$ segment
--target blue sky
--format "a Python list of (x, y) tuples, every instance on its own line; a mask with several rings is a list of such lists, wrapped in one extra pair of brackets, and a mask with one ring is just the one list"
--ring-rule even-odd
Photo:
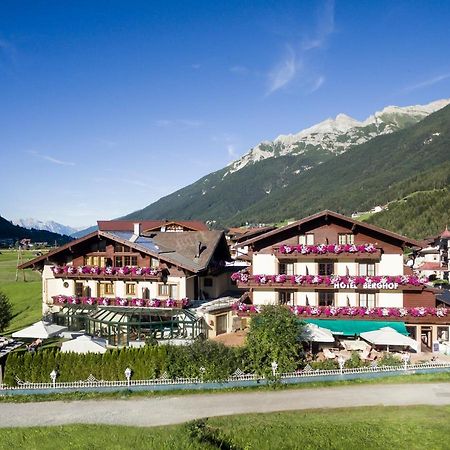
[(74, 226), (91, 225), (98, 219), (109, 219), (139, 209), (233, 160), (264, 139), (272, 139), (281, 134), (295, 132), (341, 112), (362, 119), (388, 105), (411, 105), (450, 97), (450, 1), (260, 1), (75, 1), (0, 1), (0, 214), (8, 219), (26, 217), (57, 221)]

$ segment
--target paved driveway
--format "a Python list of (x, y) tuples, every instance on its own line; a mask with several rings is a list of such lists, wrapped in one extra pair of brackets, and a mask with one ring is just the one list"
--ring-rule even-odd
[(0, 427), (57, 425), (74, 423), (134, 425), (139, 426), (154, 426), (180, 423), (197, 418), (237, 414), (323, 408), (352, 407), (378, 405), (450, 405), (450, 383), (428, 383), (422, 384), (373, 385), (337, 387), (310, 389), (232, 393), (205, 394), (141, 398), (137, 397), (125, 400), (105, 400), (59, 401), (15, 404), (11, 403), (0, 403)]

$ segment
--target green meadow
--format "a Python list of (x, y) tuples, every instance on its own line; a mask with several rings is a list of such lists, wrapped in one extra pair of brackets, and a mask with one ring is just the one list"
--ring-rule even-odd
[[(19, 271), (18, 276), (18, 281), (15, 281), (16, 277), (16, 269), (18, 258), (18, 252), (15, 250), (8, 250), (0, 249), (0, 291), (4, 292), (9, 298), (13, 306), (13, 319), (6, 333), (11, 333), (29, 325), (39, 320), (41, 316), (41, 280), (40, 273), (32, 270)], [(23, 254), (23, 262), (27, 261), (31, 259), (35, 256), (35, 251), (25, 251)]]
[(245, 449), (363, 449), (447, 449), (450, 439), (449, 406), (380, 407), (373, 407), (252, 414), (212, 418), (179, 425), (149, 428), (97, 425), (76, 425), (21, 428), (6, 428), (1, 430), (0, 449), (58, 449), (62, 447), (74, 449), (232, 449)]

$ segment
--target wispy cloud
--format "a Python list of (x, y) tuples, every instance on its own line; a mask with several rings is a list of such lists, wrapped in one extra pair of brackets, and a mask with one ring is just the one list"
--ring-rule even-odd
[(249, 73), (249, 69), (247, 67), (240, 65), (236, 65), (229, 68), (230, 73), (231, 72), (237, 74), (245, 75), (245, 74)]
[(324, 3), (323, 8), (319, 12), (318, 20), (317, 25), (314, 36), (305, 38), (302, 43), (302, 49), (306, 51), (310, 50), (323, 48), (327, 42), (328, 37), (335, 31), (335, 22), (334, 18), (335, 14), (334, 7), (334, 0), (329, 0)]
[(109, 148), (113, 148), (117, 146), (118, 144), (117, 142), (112, 140), (100, 138), (97, 138), (97, 142), (102, 145)]
[(281, 62), (269, 72), (268, 77), (268, 85), (267, 96), (274, 92), (284, 87), (293, 80), (298, 70), (300, 65), (297, 59), (296, 54), (292, 47), (287, 46), (287, 51), (285, 56)]
[(234, 160), (234, 159), (238, 158), (239, 155), (237, 153), (234, 145), (232, 144), (228, 144), (226, 148), (227, 148), (228, 157)]
[(450, 78), (450, 73), (446, 73), (438, 76), (433, 77), (423, 81), (416, 84), (410, 85), (404, 88), (403, 88), (401, 92), (405, 93), (417, 90), (431, 86), (449, 78)]
[(204, 125), (203, 121), (191, 119), (177, 119), (173, 120), (161, 119), (155, 121), (155, 126), (161, 128), (176, 128), (180, 130), (186, 130), (191, 129), (198, 128)]
[(318, 19), (314, 30), (310, 36), (306, 36), (299, 42), (286, 44), (286, 48), (283, 58), (267, 73), (267, 86), (266, 95), (269, 95), (286, 87), (296, 79), (302, 75), (302, 83), (306, 88), (307, 92), (311, 93), (317, 91), (323, 84), (326, 78), (322, 75), (314, 75), (315, 71), (310, 62), (308, 62), (307, 54), (325, 48), (331, 34), (335, 31), (334, 8), (334, 0), (326, 0), (318, 12)]
[(48, 155), (42, 154), (36, 151), (29, 151), (28, 153), (36, 157), (52, 163), (54, 164), (68, 166), (75, 166), (75, 163), (58, 159)]
[(314, 80), (309, 92), (312, 93), (318, 90), (323, 85), (325, 81), (325, 77), (322, 75), (321, 75)]

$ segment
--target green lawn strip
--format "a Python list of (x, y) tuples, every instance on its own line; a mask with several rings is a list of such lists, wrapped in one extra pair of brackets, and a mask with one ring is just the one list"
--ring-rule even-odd
[(0, 395), (0, 402), (19, 403), (50, 401), (55, 401), (60, 400), (64, 401), (79, 400), (102, 399), (131, 399), (137, 397), (148, 397), (173, 396), (212, 393), (248, 392), (266, 390), (270, 391), (277, 390), (304, 389), (321, 388), (341, 386), (349, 386), (363, 384), (394, 384), (411, 383), (450, 382), (450, 372), (442, 372), (431, 374), (423, 374), (403, 375), (372, 379), (361, 379), (342, 381), (327, 381), (292, 384), (279, 384), (244, 387), (234, 387), (218, 389), (199, 389), (183, 390), (179, 389), (164, 391), (133, 391), (127, 390), (123, 391), (103, 392), (76, 392), (60, 394), (45, 394), (4, 396)]
[[(5, 333), (8, 334), (21, 329), (39, 320), (42, 315), (42, 292), (41, 294), (42, 285), (40, 273), (36, 271), (25, 270), (25, 281), (23, 281), (23, 271), (19, 271), (18, 277), (18, 281), (15, 281), (17, 261), (17, 251), (5, 250), (1, 250), (0, 259), (0, 291), (4, 292), (10, 300), (13, 307), (13, 313), (14, 317)], [(24, 251), (23, 256), (24, 262), (33, 258), (35, 253), (31, 251)]]
[[(382, 449), (446, 449), (450, 441), (449, 406), (430, 406), (388, 407), (369, 407), (330, 409), (225, 416), (173, 426), (157, 427), (135, 427), (96, 425), (76, 425), (1, 429), (0, 449), (58, 449), (62, 448), (81, 449), (145, 449), (210, 449), (214, 448), (243, 449)], [(193, 434), (192, 429), (199, 429), (199, 423), (203, 432)]]

